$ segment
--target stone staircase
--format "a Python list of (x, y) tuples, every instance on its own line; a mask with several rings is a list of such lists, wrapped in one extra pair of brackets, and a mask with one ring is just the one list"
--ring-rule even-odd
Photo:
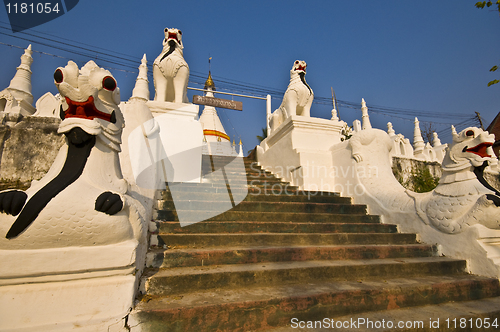
[[(194, 220), (202, 213), (227, 203), (220, 199), (229, 190), (235, 198), (239, 192), (249, 192), (244, 201), (230, 210), (207, 220), (180, 228), (170, 190), (160, 191), (156, 214), (156, 230), (152, 235), (146, 270), (141, 281), (142, 296), (128, 319), (130, 331), (255, 331), (260, 330), (283, 331), (330, 331), (338, 320), (349, 323), (343, 330), (393, 330), (380, 322), (405, 322), (407, 331), (414, 330), (414, 324), (409, 328), (408, 322), (424, 322), (421, 330), (438, 331), (461, 330), (460, 319), (468, 319), (467, 324), (475, 324), (488, 317), (491, 325), (496, 317), (500, 326), (500, 288), (498, 279), (469, 275), (465, 261), (439, 256), (435, 246), (419, 244), (417, 234), (401, 234), (395, 225), (382, 224), (378, 216), (368, 215), (366, 206), (352, 204), (351, 198), (332, 193), (303, 192), (271, 175), (245, 158), (246, 180), (239, 168), (224, 166), (224, 181), (187, 184), (176, 195), (176, 202), (181, 199), (189, 206)], [(203, 159), (204, 175), (227, 164), (227, 158)], [(440, 318), (440, 329), (431, 329), (430, 324)], [(357, 324), (364, 319), (369, 326)], [(488, 331), (498, 329), (492, 326)]]

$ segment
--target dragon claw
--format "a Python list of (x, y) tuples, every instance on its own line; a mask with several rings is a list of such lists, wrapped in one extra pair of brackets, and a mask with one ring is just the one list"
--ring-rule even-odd
[(105, 213), (109, 215), (113, 215), (121, 211), (123, 207), (123, 203), (119, 195), (108, 191), (103, 193), (96, 199), (95, 206), (95, 210), (101, 212)]
[(497, 195), (488, 194), (487, 193), (486, 198), (491, 201), (495, 204), (495, 206), (499, 207), (500, 205), (500, 197), (496, 196)]
[(27, 199), (27, 195), (24, 191), (13, 190), (1, 193), (0, 194), (0, 211), (14, 216), (18, 215), (21, 211)]

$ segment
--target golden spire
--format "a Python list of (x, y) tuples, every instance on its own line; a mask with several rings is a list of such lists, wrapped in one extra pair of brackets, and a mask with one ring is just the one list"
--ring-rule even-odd
[(204, 86), (204, 88), (205, 90), (210, 89), (214, 91), (215, 91), (215, 85), (212, 78), (211, 73), (211, 61), (212, 57), (209, 57), (209, 74)]
[(211, 89), (211, 90), (215, 90), (215, 85), (212, 78), (211, 73), (209, 70), (209, 74), (204, 86), (205, 91), (206, 90)]

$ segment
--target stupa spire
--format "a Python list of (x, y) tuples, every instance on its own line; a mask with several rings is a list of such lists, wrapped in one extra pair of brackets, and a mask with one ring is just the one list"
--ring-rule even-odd
[[(200, 116), (199, 120), (202, 125), (205, 138), (208, 143), (213, 142), (230, 142), (230, 139), (225, 130), (217, 113), (215, 107), (206, 105), (203, 110)], [(205, 85), (205, 90), (210, 90), (204, 93), (208, 97), (213, 97), (214, 95), (212, 91), (215, 91), (215, 85), (212, 78), (210, 70)]]
[(433, 132), (433, 147), (437, 147), (442, 145), (442, 144), (438, 136), (437, 132)]
[(139, 72), (134, 89), (133, 90), (131, 99), (137, 99), (145, 101), (148, 101), (150, 96), (149, 85), (147, 74), (148, 71), (146, 54), (144, 54), (139, 67)]
[(338, 112), (336, 108), (336, 100), (334, 91), (332, 86), (331, 90), (332, 92), (332, 98), (333, 108), (331, 112), (332, 115), (331, 120), (334, 121), (338, 121), (340, 120), (338, 116)]
[(369, 129), (371, 129), (372, 128), (369, 117), (368, 113), (368, 109), (365, 101), (363, 97), (361, 102), (362, 108), (361, 106), (362, 114), (362, 130)]
[(244, 157), (243, 150), (243, 146), (240, 138), (239, 143), (239, 151), (238, 156), (240, 157)]
[[(205, 91), (206, 90), (210, 90), (215, 91), (215, 85), (211, 75), (211, 73), (209, 70), (209, 74), (204, 86)], [(204, 93), (208, 96), (212, 96), (213, 98), (213, 93), (211, 92), (206, 92)]]
[(31, 65), (33, 61), (32, 54), (33, 52), (30, 44), (21, 57), (21, 63), (19, 67), (17, 67), (17, 71), (14, 77), (11, 81), (9, 87), (7, 88), (16, 100), (24, 100), (31, 105), (33, 104), (33, 100), (31, 80), (32, 71), (31, 70)]
[(421, 132), (419, 125), (419, 121), (417, 117), (415, 117), (414, 124), (414, 139), (413, 144), (414, 150), (414, 154), (417, 154), (423, 151), (425, 144), (422, 137)]

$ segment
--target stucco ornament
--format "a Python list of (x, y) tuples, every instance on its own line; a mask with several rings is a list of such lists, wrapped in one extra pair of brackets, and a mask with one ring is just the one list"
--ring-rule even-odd
[(282, 100), (280, 107), (271, 114), (270, 125), (272, 131), (276, 130), (286, 119), (293, 115), (298, 115), (308, 117), (310, 117), (310, 109), (314, 98), (314, 94), (312, 90), (305, 80), (306, 70), (307, 65), (305, 61), (296, 60), (293, 65), (292, 69), (290, 71), (290, 82)]
[(159, 101), (163, 101), (179, 103), (188, 102), (186, 93), (189, 76), (189, 67), (183, 56), (183, 51), (182, 34), (181, 30), (173, 28), (165, 28), (165, 37), (163, 43), (163, 50), (153, 63), (153, 75), (156, 94), (154, 100)]
[(453, 142), (449, 147), (442, 164), (443, 173), (438, 185), (433, 191), (425, 193), (416, 193), (405, 189), (390, 175), (379, 171), (391, 168), (383, 166), (377, 159), (385, 160), (392, 146), (388, 135), (376, 129), (363, 131), (353, 136), (349, 143), (352, 150), (352, 155), (358, 164), (366, 164), (379, 170), (378, 176), (358, 178), (365, 188), (367, 194), (379, 201), (380, 205), (389, 211), (397, 211), (407, 213), (416, 213), (424, 223), (433, 227), (442, 232), (451, 234), (463, 232), (467, 227), (476, 224), (481, 224), (492, 229), (500, 229), (500, 193), (488, 184), (483, 178), (483, 170), (494, 156), (492, 146), (495, 140), (494, 136), (479, 128), (469, 127), (457, 134), (452, 126)]

